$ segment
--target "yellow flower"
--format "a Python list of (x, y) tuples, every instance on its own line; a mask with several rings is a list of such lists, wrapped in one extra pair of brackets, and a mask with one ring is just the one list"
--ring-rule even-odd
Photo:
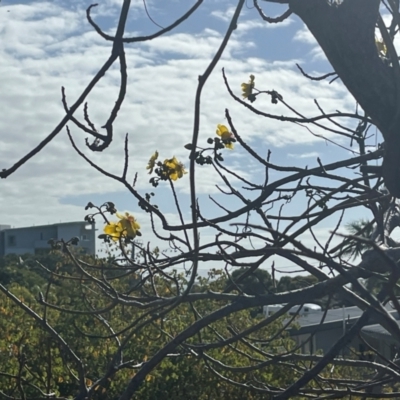
[(134, 217), (127, 212), (124, 215), (117, 212), (116, 215), (120, 219), (119, 223), (122, 227), (123, 229), (124, 235), (134, 238), (136, 235), (141, 236), (140, 230), (140, 226)]
[(120, 220), (117, 222), (111, 222), (107, 224), (104, 228), (104, 233), (110, 236), (112, 240), (117, 241), (123, 236), (128, 237), (132, 239), (137, 236), (141, 236), (140, 226), (136, 220), (133, 216), (126, 212), (125, 214), (116, 213), (116, 215)]
[(155, 151), (155, 152), (151, 157), (146, 168), (146, 169), (150, 170), (149, 173), (150, 174), (152, 173), (156, 163), (156, 161), (158, 157), (158, 151)]
[(104, 228), (104, 233), (110, 236), (112, 240), (116, 241), (121, 237), (123, 229), (119, 222), (115, 223), (116, 222), (109, 222)]
[(379, 39), (376, 37), (375, 36), (375, 41), (376, 47), (380, 56), (386, 56), (387, 54), (387, 48), (383, 40), (384, 39)]
[(232, 150), (234, 147), (234, 146), (231, 140), (234, 139), (234, 138), (232, 134), (226, 126), (221, 124), (218, 124), (217, 127), (216, 134), (221, 137), (221, 139), (225, 147)]
[(243, 92), (242, 95), (244, 99), (248, 98), (252, 93), (252, 91), (254, 88), (254, 79), (255, 79), (254, 75), (250, 75), (250, 79), (248, 83), (243, 83), (241, 84), (242, 92)]
[(175, 156), (171, 159), (166, 159), (164, 162), (164, 166), (167, 167), (167, 173), (170, 179), (174, 181), (178, 179), (183, 177), (183, 175), (187, 173), (184, 168), (183, 164), (178, 161)]

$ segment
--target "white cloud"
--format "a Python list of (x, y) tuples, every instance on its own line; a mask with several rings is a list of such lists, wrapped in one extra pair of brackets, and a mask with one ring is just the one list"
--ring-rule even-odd
[(248, 19), (240, 22), (238, 26), (238, 31), (241, 33), (245, 33), (254, 29), (272, 29), (285, 28), (293, 23), (294, 20), (292, 18), (288, 18), (283, 21), (279, 23), (269, 23), (260, 19)]
[(236, 7), (230, 6), (226, 8), (228, 9), (222, 10), (216, 10), (212, 11), (210, 15), (214, 17), (223, 21), (227, 22), (231, 20), (234, 14)]
[(304, 24), (301, 29), (298, 30), (295, 34), (293, 38), (294, 41), (298, 41), (304, 43), (315, 46), (317, 45), (317, 41), (316, 40), (311, 33)]
[(310, 152), (306, 153), (302, 153), (298, 154), (289, 153), (288, 156), (292, 158), (315, 158), (319, 157), (319, 153), (317, 152)]
[[(0, 97), (0, 169), (9, 167), (46, 137), (64, 116), (60, 88), (65, 85), (69, 106), (74, 102), (110, 54), (112, 44), (105, 41), (92, 31), (85, 21), (84, 8), (74, 3), (75, 10), (65, 8), (63, 2), (54, 3), (42, 1), (13, 7), (11, 14), (0, 13), (1, 36), (0, 47), (0, 83), (2, 90)], [(103, 168), (115, 174), (121, 173), (123, 166), (123, 137), (129, 132), (130, 164), (129, 177), (133, 181), (134, 172), (139, 171), (137, 189), (143, 191), (152, 190), (145, 167), (151, 154), (158, 149), (161, 160), (175, 155), (188, 166), (188, 151), (182, 147), (191, 140), (193, 129), (193, 113), (198, 77), (203, 74), (221, 42), (223, 33), (211, 28), (199, 28), (194, 32), (185, 24), (186, 32), (182, 29), (152, 41), (127, 45), (126, 52), (128, 67), (128, 91), (114, 127), (114, 141), (104, 153), (93, 153), (86, 149), (83, 139), (88, 135), (81, 132), (70, 123), (71, 132), (80, 149)], [(258, 43), (244, 39), (239, 32), (261, 27), (264, 23), (245, 21), (234, 35), (225, 53), (204, 87), (202, 95), (199, 146), (206, 146), (207, 138), (214, 137), (217, 123), (226, 123), (224, 109), (228, 108), (239, 134), (264, 157), (269, 148), (282, 148), (289, 145), (315, 143), (316, 139), (303, 128), (291, 124), (256, 116), (231, 98), (227, 92), (221, 74), (221, 68), (225, 67), (232, 90), (241, 97), (240, 85), (253, 72), (256, 76), (256, 87), (261, 90), (277, 90), (292, 107), (307, 116), (318, 114), (312, 99), (318, 98), (327, 113), (338, 108), (344, 109), (351, 104), (351, 98), (340, 84), (310, 83), (293, 67), (298, 60), (277, 60), (273, 62), (246, 53), (250, 48), (254, 50), (263, 39), (261, 34)], [(103, 176), (89, 166), (72, 150), (64, 129), (48, 146), (14, 174), (1, 182), (0, 223), (8, 223), (16, 226), (81, 219), (86, 212), (79, 206), (65, 203), (62, 199), (75, 196), (87, 197), (87, 202), (97, 195), (117, 193), (124, 189), (120, 184)], [(88, 97), (89, 116), (98, 128), (104, 125), (117, 98), (119, 81), (119, 65), (114, 65)], [(225, 163), (247, 179), (255, 179), (256, 166), (239, 146), (232, 152), (224, 151)], [(215, 183), (221, 183), (220, 178), (207, 166), (197, 171), (198, 195), (216, 193)], [(272, 105), (269, 96), (260, 96), (254, 105), (259, 111), (279, 115), (294, 115), (282, 105)], [(177, 190), (185, 196), (188, 191), (188, 176), (177, 183)], [(109, 0), (105, 5), (113, 10), (111, 21), (118, 13), (119, 1)], [(82, 122), (82, 107), (74, 115)], [(133, 201), (129, 211), (135, 211), (137, 201)], [(235, 185), (241, 186), (237, 179), (232, 179)], [(99, 15), (105, 15), (99, 8)], [(112, 29), (106, 23), (105, 29)]]

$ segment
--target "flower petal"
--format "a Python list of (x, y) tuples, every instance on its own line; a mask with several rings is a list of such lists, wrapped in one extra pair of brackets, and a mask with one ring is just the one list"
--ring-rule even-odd
[(154, 168), (156, 164), (156, 160), (157, 160), (159, 154), (157, 150), (156, 150), (154, 154), (150, 157), (150, 159), (146, 168), (147, 169), (149, 170), (149, 174), (151, 174), (152, 173)]
[(229, 132), (228, 128), (225, 125), (219, 124), (217, 126), (216, 134), (221, 137), (222, 137), (223, 134), (227, 132), (229, 133)]

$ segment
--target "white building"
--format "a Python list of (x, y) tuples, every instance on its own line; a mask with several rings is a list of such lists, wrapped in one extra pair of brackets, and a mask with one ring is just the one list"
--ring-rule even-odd
[(51, 247), (48, 240), (61, 240), (68, 241), (76, 236), (79, 240), (78, 245), (85, 254), (95, 254), (95, 243), (96, 239), (95, 232), (95, 224), (88, 224), (87, 222), (79, 221), (77, 222), (71, 222), (19, 228), (13, 228), (9, 225), (0, 225), (0, 256), (4, 256), (8, 254), (15, 254), (22, 255), (27, 253), (36, 254), (49, 251)]

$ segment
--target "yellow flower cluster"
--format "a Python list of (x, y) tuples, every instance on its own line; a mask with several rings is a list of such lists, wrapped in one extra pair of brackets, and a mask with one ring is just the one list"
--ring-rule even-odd
[(146, 168), (147, 169), (149, 170), (149, 174), (153, 173), (154, 167), (155, 169), (156, 161), (159, 155), (158, 151), (155, 151), (155, 152), (151, 157)]
[(110, 236), (112, 240), (117, 241), (121, 238), (125, 237), (133, 239), (137, 236), (141, 236), (140, 227), (139, 223), (136, 220), (132, 215), (127, 212), (124, 214), (116, 213), (116, 215), (120, 220), (116, 222), (111, 222), (107, 224), (104, 228), (104, 233)]
[(231, 150), (234, 148), (232, 141), (234, 138), (233, 134), (232, 134), (226, 126), (221, 124), (217, 124), (216, 134), (221, 137), (221, 139), (225, 147)]
[(376, 47), (380, 56), (386, 56), (387, 54), (387, 49), (386, 45), (383, 40), (384, 39), (379, 39), (376, 37), (375, 36), (375, 41)]
[(167, 168), (167, 172), (170, 179), (174, 181), (178, 179), (183, 177), (183, 175), (187, 173), (182, 163), (181, 163), (177, 160), (175, 156), (171, 159), (166, 159), (163, 164)]
[(183, 177), (183, 175), (187, 173), (182, 163), (178, 161), (178, 159), (174, 156), (170, 159), (165, 159), (163, 163), (160, 162), (156, 164), (159, 154), (157, 150), (151, 157), (146, 168), (149, 170), (150, 175), (158, 164), (161, 168), (162, 166), (161, 174), (168, 176), (171, 180), (175, 181)]
[(241, 84), (242, 92), (243, 92), (242, 95), (244, 99), (250, 98), (248, 97), (252, 95), (252, 92), (254, 88), (254, 82), (255, 78), (254, 75), (250, 75), (250, 79), (248, 83), (243, 83)]

